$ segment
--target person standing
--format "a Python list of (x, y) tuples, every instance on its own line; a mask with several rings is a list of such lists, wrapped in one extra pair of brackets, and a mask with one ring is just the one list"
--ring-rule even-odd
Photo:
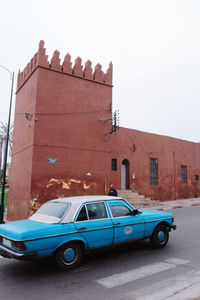
[(112, 184), (111, 183), (110, 188), (108, 195), (111, 196), (118, 196), (118, 193), (116, 189), (115, 188), (114, 184)]

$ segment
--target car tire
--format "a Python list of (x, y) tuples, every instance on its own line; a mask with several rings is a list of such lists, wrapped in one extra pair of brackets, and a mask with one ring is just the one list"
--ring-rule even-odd
[(150, 238), (151, 243), (152, 243), (155, 248), (162, 248), (166, 246), (168, 242), (169, 237), (169, 233), (166, 226), (162, 225), (158, 225), (155, 229), (151, 237)]
[(77, 242), (71, 242), (62, 246), (58, 249), (54, 255), (54, 260), (58, 268), (63, 270), (72, 269), (79, 265), (80, 262), (82, 258), (83, 253), (81, 245)]

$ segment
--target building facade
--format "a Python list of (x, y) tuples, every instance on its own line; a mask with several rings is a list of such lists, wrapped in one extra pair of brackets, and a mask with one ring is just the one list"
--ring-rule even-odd
[(62, 64), (56, 49), (50, 62), (45, 52), (44, 42), (41, 41), (37, 52), (22, 72), (19, 72), (17, 85), (12, 158), (9, 179), (8, 219), (13, 220), (25, 218), (47, 200), (66, 196), (92, 194), (107, 194), (110, 183), (114, 183), (118, 189), (132, 189), (153, 199), (166, 200), (199, 196), (200, 154), (200, 144), (163, 136), (147, 133), (121, 127), (118, 131), (113, 121), (112, 100), (112, 62), (105, 74), (98, 63), (93, 70), (88, 60), (83, 67), (81, 58), (77, 58), (73, 66), (69, 54), (66, 55)]

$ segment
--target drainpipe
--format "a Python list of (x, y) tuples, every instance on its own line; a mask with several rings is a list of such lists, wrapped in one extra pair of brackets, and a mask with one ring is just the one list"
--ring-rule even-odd
[(175, 151), (173, 151), (173, 158), (174, 172), (174, 200), (176, 200), (176, 173), (175, 158)]

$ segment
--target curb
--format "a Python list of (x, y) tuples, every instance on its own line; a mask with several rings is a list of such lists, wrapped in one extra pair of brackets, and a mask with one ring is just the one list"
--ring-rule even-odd
[(157, 206), (159, 207), (154, 207), (150, 208), (150, 207), (146, 209), (153, 209), (161, 211), (165, 211), (175, 209), (181, 208), (190, 207), (200, 206), (200, 203), (194, 203), (188, 204), (188, 203), (184, 205), (179, 204), (181, 205), (175, 205), (169, 206), (171, 205), (162, 207)]

